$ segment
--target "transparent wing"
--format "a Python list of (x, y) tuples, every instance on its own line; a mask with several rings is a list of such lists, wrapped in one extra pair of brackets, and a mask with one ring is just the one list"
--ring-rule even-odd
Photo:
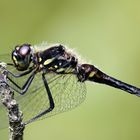
[[(53, 73), (49, 73), (45, 75), (48, 82), (54, 101), (55, 105), (55, 107), (53, 111), (39, 118), (39, 120), (59, 113), (64, 112), (73, 108), (74, 108), (84, 101), (86, 93), (86, 88), (84, 83), (78, 82), (78, 80), (76, 76), (71, 74), (61, 75), (60, 75)], [(43, 83), (41, 73), (38, 73), (35, 78), (30, 87), (28, 90), (28, 92), (23, 95), (19, 95), (18, 93), (15, 93), (15, 97), (24, 116), (22, 117), (24, 118), (23, 121), (25, 122), (36, 116), (36, 115), (49, 108), (49, 102), (47, 93)], [(0, 104), (0, 115), (2, 114), (1, 118), (0, 116), (0, 122), (2, 119), (2, 125), (0, 125), (0, 129), (4, 127), (7, 127), (7, 117), (5, 111), (4, 111), (2, 106)], [(25, 82), (29, 75), (27, 75), (20, 78), (13, 78), (13, 79), (17, 84), (21, 85)], [(8, 83), (12, 86), (13, 86), (10, 82)]]
[[(79, 83), (75, 75), (70, 74), (64, 75), (59, 75), (52, 73), (50, 73), (46, 75), (46, 79), (48, 80), (49, 87), (51, 91), (54, 100), (55, 106), (55, 107), (53, 111), (39, 118), (39, 120), (59, 113), (64, 112), (73, 108), (74, 108), (84, 101), (86, 93), (86, 88), (84, 83)], [(49, 104), (48, 96), (43, 82), (40, 78), (40, 81), (37, 83), (40, 85), (37, 90), (33, 90), (36, 85), (34, 82), (33, 84), (29, 90), (34, 92), (29, 92), (21, 98), (21, 95), (20, 98), (17, 97), (20, 107), (23, 112), (24, 117), (24, 122), (28, 121), (29, 120), (39, 114), (43, 111), (48, 109), (50, 105)], [(38, 74), (35, 80), (38, 81), (37, 79), (39, 79), (38, 77), (42, 77), (40, 76), (42, 75)]]

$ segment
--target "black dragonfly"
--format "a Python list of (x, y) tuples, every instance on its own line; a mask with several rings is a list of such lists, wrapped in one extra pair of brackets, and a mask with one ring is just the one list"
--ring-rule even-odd
[[(112, 77), (106, 74), (97, 68), (93, 65), (89, 64), (84, 64), (80, 63), (77, 56), (64, 46), (60, 44), (52, 45), (50, 47), (44, 46), (48, 48), (41, 49), (38, 48), (29, 44), (23, 44), (15, 47), (11, 54), (11, 57), (3, 55), (0, 56), (0, 61), (7, 62), (7, 81), (11, 88), (19, 94), (15, 95), (17, 100), (24, 115), (24, 119), (25, 125), (37, 120), (43, 119), (61, 112), (64, 112), (71, 109), (76, 107), (83, 102), (86, 96), (86, 90), (85, 81), (89, 81), (108, 85), (125, 91), (131, 94), (135, 95), (140, 96), (140, 89), (136, 87), (123, 82)], [(4, 109), (2, 104), (0, 104), (0, 129), (4, 128), (8, 125), (8, 121), (5, 120), (7, 117)]]

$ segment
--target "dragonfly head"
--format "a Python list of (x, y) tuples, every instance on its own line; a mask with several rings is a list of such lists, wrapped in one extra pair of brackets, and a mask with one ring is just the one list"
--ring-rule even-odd
[(33, 52), (32, 54), (32, 49), (30, 44), (22, 44), (24, 45), (16, 46), (14, 51), (12, 53), (12, 59), (14, 63), (17, 70), (22, 71), (26, 70), (28, 69), (30, 64), (32, 60)]

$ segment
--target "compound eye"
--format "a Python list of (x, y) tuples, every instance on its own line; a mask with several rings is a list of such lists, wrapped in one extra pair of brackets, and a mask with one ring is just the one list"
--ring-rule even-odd
[(16, 46), (15, 50), (12, 52), (12, 59), (16, 67), (19, 71), (22, 71), (27, 70), (32, 60), (31, 61), (32, 51), (30, 46), (32, 46), (28, 44), (24, 44), (20, 46)]
[(19, 49), (20, 50), (18, 50), (20, 55), (22, 56), (26, 56), (26, 55), (30, 54), (31, 49), (29, 44), (25, 44), (27, 45), (23, 44)]

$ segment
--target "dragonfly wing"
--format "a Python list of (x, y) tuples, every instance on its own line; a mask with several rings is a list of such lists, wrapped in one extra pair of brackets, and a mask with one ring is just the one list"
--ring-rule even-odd
[[(38, 120), (46, 118), (56, 114), (70, 110), (74, 108), (84, 101), (86, 94), (86, 90), (85, 83), (78, 82), (78, 81), (76, 76), (71, 74), (61, 75), (56, 74), (52, 73), (48, 73), (50, 74), (46, 74), (46, 78), (54, 100), (55, 106), (55, 107), (52, 112), (49, 113), (39, 118), (38, 119)], [(50, 106), (48, 96), (42, 80), (41, 74), (38, 73), (35, 78), (29, 89), (29, 91), (22, 96), (17, 96), (16, 98), (19, 103), (20, 109), (22, 110), (23, 114), (24, 122), (28, 121), (29, 120), (39, 114), (45, 110), (47, 110), (49, 107)]]
[[(43, 119), (50, 116), (67, 111), (72, 109), (76, 107), (83, 102), (86, 96), (86, 88), (85, 83), (83, 83), (79, 82), (76, 76), (72, 74), (65, 74), (67, 75), (63, 75), (56, 80), (52, 81), (54, 82), (49, 82), (49, 86), (54, 100), (55, 106), (55, 107), (52, 112), (49, 113), (45, 115), (38, 119)], [(49, 107), (49, 103), (47, 103), (47, 108)]]

